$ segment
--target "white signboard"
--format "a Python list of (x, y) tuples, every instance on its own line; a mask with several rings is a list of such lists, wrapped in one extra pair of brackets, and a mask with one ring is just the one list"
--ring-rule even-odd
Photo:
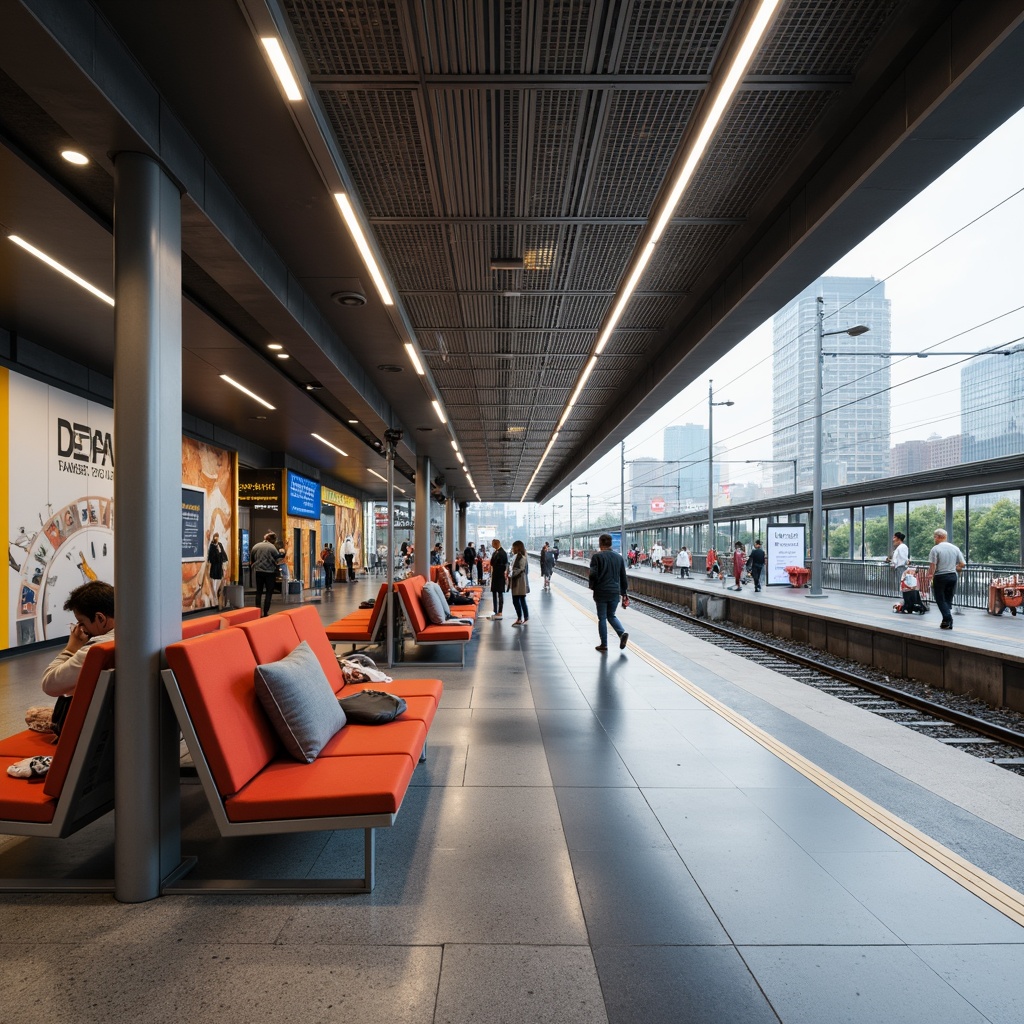
[(766, 559), (767, 585), (789, 585), (790, 581), (785, 567), (794, 565), (803, 566), (805, 562), (805, 524), (769, 524), (766, 528)]

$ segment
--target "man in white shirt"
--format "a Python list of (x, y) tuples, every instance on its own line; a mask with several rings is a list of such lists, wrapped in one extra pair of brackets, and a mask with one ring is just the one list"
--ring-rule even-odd
[(651, 551), (651, 567), (656, 568), (661, 572), (663, 569), (662, 558), (665, 551), (659, 541), (655, 543)]
[(71, 611), (74, 615), (76, 622), (70, 633), (66, 646), (49, 664), (42, 677), (42, 688), (48, 695), (56, 697), (72, 694), (77, 684), (78, 678), (90, 646), (95, 643), (114, 639), (114, 589), (109, 583), (93, 580), (80, 586), (71, 592), (63, 607), (65, 611)]

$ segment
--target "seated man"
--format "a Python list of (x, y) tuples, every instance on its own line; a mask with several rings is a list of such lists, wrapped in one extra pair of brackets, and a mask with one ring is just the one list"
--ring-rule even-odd
[(44, 671), (42, 685), (44, 692), (55, 697), (72, 694), (91, 643), (114, 640), (115, 619), (114, 588), (109, 584), (95, 579), (82, 585), (71, 592), (63, 607), (74, 614), (76, 622), (70, 633), (65, 649), (58, 654)]

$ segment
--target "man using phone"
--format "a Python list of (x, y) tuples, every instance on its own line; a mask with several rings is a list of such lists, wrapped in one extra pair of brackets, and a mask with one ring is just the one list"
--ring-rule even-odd
[(110, 584), (94, 579), (73, 590), (64, 604), (64, 610), (72, 612), (75, 619), (65, 647), (49, 664), (42, 677), (42, 688), (48, 695), (56, 697), (72, 694), (77, 684), (80, 671), (85, 661), (89, 646), (95, 643), (114, 639), (115, 620), (114, 589)]

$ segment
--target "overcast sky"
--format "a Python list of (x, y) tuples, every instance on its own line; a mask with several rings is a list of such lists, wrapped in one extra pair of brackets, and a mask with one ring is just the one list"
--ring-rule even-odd
[[(1009, 312), (1024, 304), (1024, 114), (1022, 110), (824, 274), (886, 279), (885, 292), (891, 303), (893, 351), (978, 351), (1024, 338), (1024, 311)], [(715, 409), (714, 440), (728, 447), (724, 460), (771, 458), (771, 321), (766, 322), (626, 439), (626, 459), (663, 457), (662, 432), (666, 425), (691, 422), (706, 426), (708, 377), (714, 379), (716, 396), (736, 401), (734, 407)], [(963, 357), (892, 359), (891, 443), (960, 433), (959, 372)], [(579, 474), (574, 494), (590, 493), (592, 515), (619, 508), (619, 447)], [(729, 465), (730, 480), (761, 480), (760, 466)], [(568, 505), (568, 487), (550, 501)]]

